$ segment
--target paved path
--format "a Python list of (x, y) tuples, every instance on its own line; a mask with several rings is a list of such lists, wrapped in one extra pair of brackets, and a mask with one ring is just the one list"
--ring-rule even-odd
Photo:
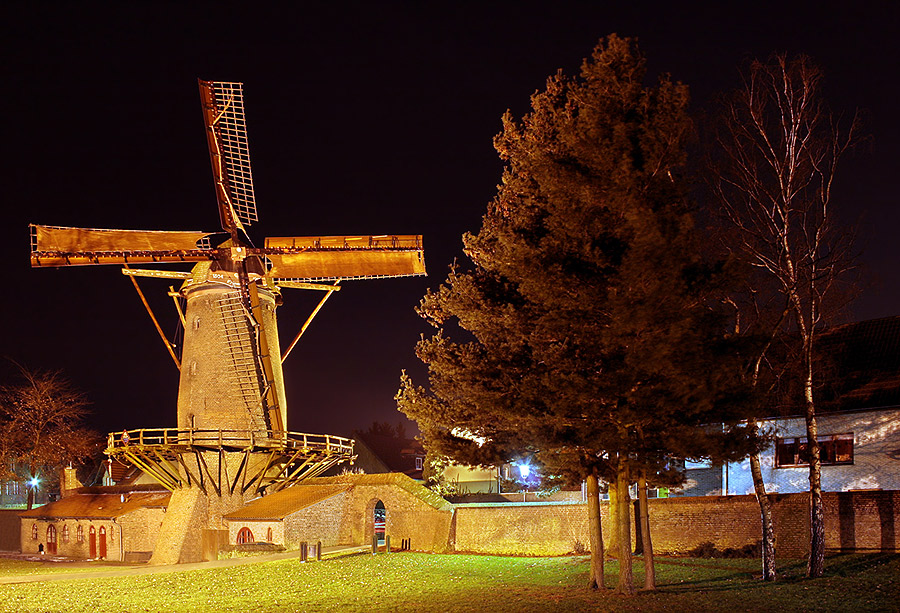
[[(214, 561), (171, 565), (152, 565), (144, 564), (129, 566), (111, 566), (95, 567), (90, 570), (41, 574), (20, 575), (0, 577), (0, 585), (25, 583), (128, 576), (182, 572), (201, 569), (221, 568), (296, 558), (300, 557), (300, 550), (236, 558), (231, 558)], [(323, 547), (323, 559), (345, 556), (371, 551), (369, 546), (337, 546), (333, 547)], [(3, 557), (33, 560), (37, 557), (31, 554), (25, 555), (13, 555)], [(53, 564), (57, 562), (43, 561), (44, 564)], [(72, 562), (67, 560), (61, 563), (68, 564)]]

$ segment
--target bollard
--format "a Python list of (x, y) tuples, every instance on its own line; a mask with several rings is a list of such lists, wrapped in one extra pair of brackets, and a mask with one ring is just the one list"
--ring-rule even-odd
[(377, 554), (378, 546), (378, 538), (377, 534), (373, 534), (372, 541), (372, 553), (373, 555)]
[(317, 541), (316, 550), (316, 559), (317, 561), (321, 561), (322, 557), (322, 543), (321, 541)]
[(300, 558), (301, 562), (306, 562), (308, 558), (308, 542), (304, 541), (300, 543)]
[(385, 552), (390, 554), (391, 550), (390, 539), (390, 535), (385, 535)]

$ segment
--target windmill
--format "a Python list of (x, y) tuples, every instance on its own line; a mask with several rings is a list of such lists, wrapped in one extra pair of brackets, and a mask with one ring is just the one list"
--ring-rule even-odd
[[(261, 248), (253, 245), (247, 230), (257, 219), (241, 83), (199, 81), (200, 96), (222, 232), (113, 230), (31, 225), (31, 263), (34, 268), (108, 264), (123, 265), (122, 273), (130, 277), (180, 373), (176, 428), (139, 429), (108, 435), (107, 455), (137, 465), (174, 493), (169, 509), (184, 507), (185, 511), (166, 515), (188, 517), (165, 524), (153, 558), (162, 563), (197, 559), (197, 535), (191, 531), (198, 523), (210, 530), (222, 530), (221, 515), (242, 504), (247, 497), (278, 490), (352, 458), (354, 441), (334, 436), (286, 432), (287, 418), (282, 363), (312, 319), (343, 280), (402, 277), (425, 274), (421, 235), (268, 237)], [(181, 280), (180, 290), (171, 289), (185, 331), (181, 356), (164, 334), (137, 283), (136, 276)], [(281, 354), (275, 312), (284, 287), (323, 291), (322, 298), (286, 352)], [(193, 262), (191, 271), (131, 266)], [(197, 511), (199, 498), (205, 500), (205, 512)]]

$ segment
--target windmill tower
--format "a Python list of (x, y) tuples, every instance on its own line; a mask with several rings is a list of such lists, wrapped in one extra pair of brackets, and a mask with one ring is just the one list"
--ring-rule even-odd
[[(421, 235), (397, 235), (266, 238), (263, 247), (253, 246), (246, 229), (257, 220), (241, 83), (199, 81), (200, 94), (222, 232), (108, 230), (32, 225), (32, 267), (110, 264), (123, 266), (122, 272), (131, 279), (180, 373), (176, 428), (137, 429), (108, 435), (107, 455), (137, 465), (173, 492), (152, 561), (158, 563), (189, 562), (213, 555), (223, 538), (223, 515), (242, 506), (247, 498), (278, 490), (353, 458), (353, 441), (335, 436), (288, 432), (282, 363), (300, 335), (282, 355), (275, 311), (285, 287), (323, 292), (323, 297), (302, 328), (302, 332), (342, 280), (401, 277), (425, 274)], [(183, 348), (180, 357), (161, 329), (137, 283), (136, 276), (180, 280), (180, 290), (171, 289), (184, 330)], [(134, 265), (194, 263), (191, 271), (130, 267)]]

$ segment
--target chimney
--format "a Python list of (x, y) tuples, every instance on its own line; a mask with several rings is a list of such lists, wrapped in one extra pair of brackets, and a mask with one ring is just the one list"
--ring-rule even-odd
[(82, 487), (76, 475), (76, 470), (70, 466), (69, 466), (62, 469), (60, 477), (60, 492), (61, 498), (64, 498), (71, 494), (76, 489)]

